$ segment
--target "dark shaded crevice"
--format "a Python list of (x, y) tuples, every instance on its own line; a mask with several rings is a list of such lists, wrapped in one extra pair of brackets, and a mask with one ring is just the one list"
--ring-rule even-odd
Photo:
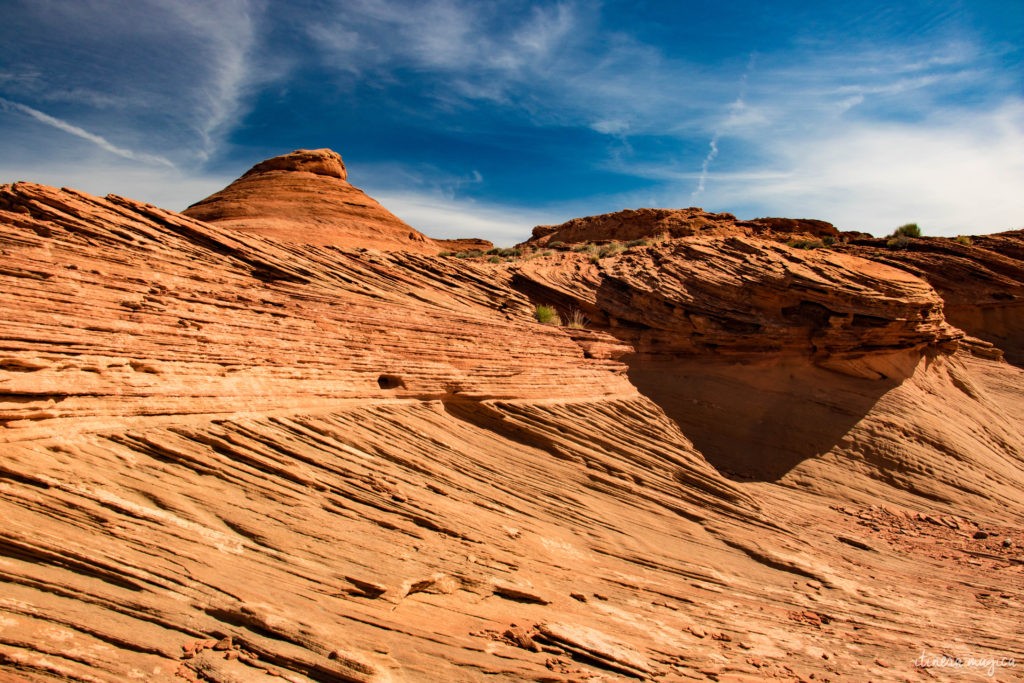
[[(346, 657), (335, 666), (318, 664), (307, 659), (289, 656), (262, 646), (252, 638), (247, 638), (239, 634), (232, 634), (234, 640), (241, 648), (258, 656), (259, 660), (305, 676), (319, 683), (364, 683), (377, 673), (374, 668)], [(207, 615), (223, 623), (247, 630), (254, 634), (271, 640), (283, 642), (299, 647), (313, 657), (322, 656), (311, 649), (311, 643), (305, 638), (273, 630), (264, 623), (262, 618), (248, 612), (244, 607), (236, 611), (222, 608), (209, 608), (205, 610)], [(351, 673), (343, 671), (342, 666), (352, 669)]]
[(554, 443), (551, 439), (511, 421), (499, 411), (478, 401), (466, 400), (443, 400), (442, 404), (445, 411), (454, 418), (468, 423), (474, 427), (491, 432), (507, 440), (547, 452), (562, 460), (575, 460), (576, 458)]
[(7, 468), (0, 464), (0, 479), (5, 479), (17, 482), (21, 484), (43, 489), (48, 489), (52, 487), (50, 483), (43, 480), (24, 473), (16, 472)]
[(709, 361), (705, 359), (649, 359), (634, 355), (626, 358), (629, 379), (640, 392), (659, 405), (719, 473), (732, 480), (777, 482), (805, 460), (820, 457), (835, 448), (887, 392), (900, 385), (905, 377), (872, 380), (837, 374), (798, 360), (746, 364)]
[(790, 573), (817, 581), (827, 587), (832, 587), (833, 583), (826, 577), (804, 569), (793, 564), (779, 560), (756, 548), (743, 543), (726, 535), (717, 535), (718, 539), (728, 546), (740, 551), (750, 559), (774, 570)]
[(808, 325), (815, 330), (827, 327), (830, 317), (839, 317), (843, 315), (819, 303), (808, 301), (802, 301), (795, 306), (783, 308), (781, 312), (783, 319), (791, 323), (801, 325)]
[(124, 577), (114, 569), (108, 569), (90, 561), (61, 554), (19, 542), (13, 539), (0, 537), (0, 555), (32, 564), (42, 564), (59, 567), (80, 575), (92, 577), (117, 587), (141, 593), (144, 589), (142, 585)]
[(377, 381), (379, 388), (383, 390), (391, 390), (401, 388), (405, 388), (405, 384), (401, 377), (393, 374), (382, 374), (378, 377)]

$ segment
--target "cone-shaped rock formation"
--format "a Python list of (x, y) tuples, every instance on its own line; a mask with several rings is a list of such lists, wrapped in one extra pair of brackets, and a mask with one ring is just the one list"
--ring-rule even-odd
[(190, 217), (236, 230), (262, 235), (289, 242), (308, 244), (374, 248), (382, 250), (434, 254), (440, 249), (434, 242), (404, 222), (347, 180), (347, 172), (340, 155), (330, 149), (300, 150), (261, 162), (224, 189), (189, 207), (183, 213)]

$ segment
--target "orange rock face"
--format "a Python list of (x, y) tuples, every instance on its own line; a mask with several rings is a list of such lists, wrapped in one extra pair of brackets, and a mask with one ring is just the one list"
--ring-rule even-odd
[(434, 241), (441, 250), (456, 252), (477, 250), (475, 251), (486, 251), (491, 250), (494, 246), (492, 242), (486, 240), (475, 238), (465, 238), (461, 239), (435, 239)]
[(398, 250), (419, 253), (437, 253), (438, 247), (429, 239), (405, 223), (347, 180), (347, 172), (339, 154), (328, 149), (300, 150), (259, 163), (225, 189), (191, 206), (183, 212), (187, 216), (240, 231), (267, 236), (288, 242), (349, 247), (365, 247), (393, 251)]
[(731, 213), (711, 213), (695, 207), (685, 209), (659, 209), (645, 208), (572, 219), (558, 226), (538, 226), (534, 228), (531, 240), (525, 244), (544, 246), (554, 243), (575, 244), (587, 242), (628, 241), (650, 238), (674, 238), (700, 235), (705, 236), (747, 236), (769, 233), (818, 237), (837, 236), (840, 232), (827, 222), (810, 219), (764, 218), (741, 222)]
[(908, 240), (901, 248), (886, 247), (886, 241), (866, 238), (853, 239), (845, 249), (852, 253), (901, 268), (929, 282), (944, 300), (946, 319), (969, 334), (991, 344), (1009, 360), (1019, 366), (1024, 365), (1024, 231), (1019, 230), (961, 240), (946, 238), (920, 238)]
[[(1013, 679), (1024, 609), (1024, 370), (958, 350), (962, 334), (942, 318), (942, 300), (925, 281), (905, 271), (842, 252), (796, 250), (747, 232), (691, 234), (593, 260), (582, 252), (495, 263), (379, 248), (378, 233), (350, 231), (358, 246), (302, 242), (300, 231), (239, 230), (231, 219), (210, 223), (111, 195), (106, 198), (24, 183), (0, 186), (0, 680), (228, 681), (916, 680), (950, 674), (941, 656), (990, 658), (997, 678)], [(339, 187), (345, 172), (325, 154), (274, 161), (240, 180)], [(573, 327), (539, 324), (536, 305), (551, 305)], [(271, 218), (296, 199), (264, 202)]]
[(575, 254), (553, 262), (529, 262), (517, 270), (522, 288), (537, 298), (556, 300), (562, 308), (578, 307), (596, 324), (608, 326), (613, 334), (630, 343), (637, 353), (648, 355), (699, 354), (720, 357), (762, 357), (766, 354), (802, 355), (827, 364), (850, 358), (863, 358), (884, 352), (943, 346), (963, 335), (946, 324), (942, 314), (942, 301), (925, 282), (900, 270), (827, 250), (795, 250), (772, 241), (736, 237), (720, 238), (688, 237), (659, 245), (635, 247), (612, 259), (598, 259), (596, 268)]

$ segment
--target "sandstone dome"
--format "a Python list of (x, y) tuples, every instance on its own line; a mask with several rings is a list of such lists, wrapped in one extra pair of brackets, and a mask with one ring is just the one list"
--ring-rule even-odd
[(233, 229), (258, 234), (293, 243), (371, 248), (390, 251), (406, 251), (435, 254), (439, 248), (433, 241), (401, 220), (360, 189), (349, 183), (347, 171), (340, 155), (329, 149), (295, 151), (260, 162), (227, 187), (187, 208), (183, 213), (187, 216)]

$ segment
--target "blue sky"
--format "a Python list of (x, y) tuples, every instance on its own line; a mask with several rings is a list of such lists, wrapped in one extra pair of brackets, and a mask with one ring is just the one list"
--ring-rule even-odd
[(299, 148), (330, 147), (342, 153), (353, 181), (411, 224), (435, 237), (482, 236), (504, 245), (525, 239), (533, 225), (626, 208), (700, 206), (749, 218), (768, 215), (818, 218), (880, 235), (905, 222), (918, 221), (927, 234), (979, 233), (1024, 227), (1024, 2), (979, 0), (957, 2), (653, 1), (308, 0), (304, 1), (0, 0), (0, 182), (28, 180), (126, 195), (178, 210), (213, 192), (262, 159)]

